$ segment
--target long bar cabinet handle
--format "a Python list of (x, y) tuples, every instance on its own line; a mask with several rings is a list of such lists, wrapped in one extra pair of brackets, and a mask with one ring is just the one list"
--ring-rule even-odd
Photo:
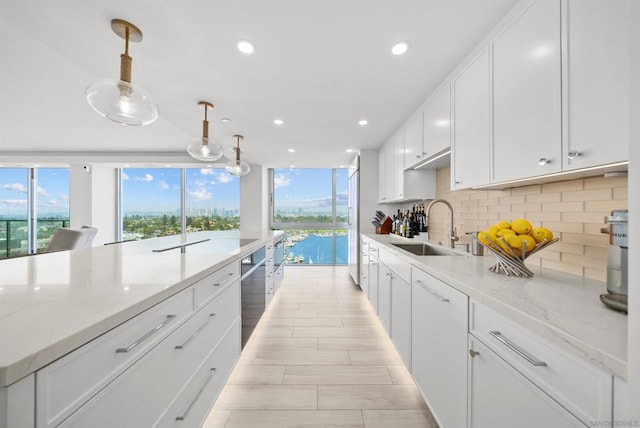
[(127, 353), (133, 349), (141, 343), (156, 333), (156, 332), (164, 327), (174, 319), (178, 316), (172, 314), (171, 315), (167, 315), (165, 320), (161, 323), (157, 325), (151, 330), (141, 337), (125, 348), (117, 348), (115, 352), (118, 353)]
[(517, 354), (523, 358), (528, 362), (534, 366), (547, 366), (547, 363), (544, 361), (538, 360), (530, 354), (511, 341), (505, 337), (498, 331), (489, 331), (489, 334), (502, 343)]

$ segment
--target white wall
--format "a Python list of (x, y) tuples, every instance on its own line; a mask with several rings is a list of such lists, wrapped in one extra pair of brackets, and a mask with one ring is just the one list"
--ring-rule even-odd
[(630, 40), (629, 46), (630, 52), (630, 133), (630, 167), (628, 195), (629, 201), (629, 231), (631, 238), (629, 252), (629, 305), (631, 309), (628, 316), (629, 327), (628, 331), (629, 363), (628, 377), (629, 385), (629, 403), (637, 403), (629, 406), (629, 420), (640, 424), (640, 394), (640, 263), (640, 246), (635, 238), (640, 237), (640, 24), (640, 1), (631, 0), (629, 18)]
[(83, 225), (96, 227), (98, 231), (93, 244), (95, 246), (116, 240), (116, 220), (117, 216), (116, 205), (116, 169), (108, 167), (91, 165), (87, 171), (84, 165), (70, 165), (70, 228), (79, 228)]
[(250, 173), (240, 178), (240, 233), (242, 238), (254, 238), (261, 237), (265, 231), (269, 229), (269, 181), (268, 168), (261, 165), (252, 165)]

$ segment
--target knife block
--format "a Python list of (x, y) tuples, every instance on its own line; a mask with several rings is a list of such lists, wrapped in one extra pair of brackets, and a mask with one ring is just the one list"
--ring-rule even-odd
[(392, 221), (389, 217), (386, 217), (386, 218), (382, 224), (378, 227), (376, 227), (376, 234), (390, 234), (391, 231)]

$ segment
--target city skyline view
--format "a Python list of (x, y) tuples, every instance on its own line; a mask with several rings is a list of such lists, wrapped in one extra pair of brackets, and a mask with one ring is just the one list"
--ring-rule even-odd
[[(122, 196), (123, 214), (136, 213), (158, 214), (171, 213), (178, 214), (180, 210), (180, 168), (124, 168), (122, 172)], [(223, 168), (188, 168), (186, 174), (186, 215), (229, 216), (238, 215), (239, 209), (239, 177), (229, 175)]]
[[(330, 215), (332, 211), (333, 200), (332, 193), (332, 170), (315, 168), (303, 169), (291, 168), (287, 169), (274, 169), (274, 214), (279, 215), (285, 214), (294, 216), (323, 215)], [(348, 169), (336, 169), (336, 216), (346, 216), (347, 208), (347, 187)]]

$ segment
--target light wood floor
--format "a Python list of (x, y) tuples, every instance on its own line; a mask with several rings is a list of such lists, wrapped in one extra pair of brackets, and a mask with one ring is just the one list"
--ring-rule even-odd
[(287, 266), (284, 282), (245, 348), (238, 364), (205, 423), (205, 428), (304, 427), (437, 427), (423, 399), (363, 294), (352, 282), (346, 267), (329, 267)]

